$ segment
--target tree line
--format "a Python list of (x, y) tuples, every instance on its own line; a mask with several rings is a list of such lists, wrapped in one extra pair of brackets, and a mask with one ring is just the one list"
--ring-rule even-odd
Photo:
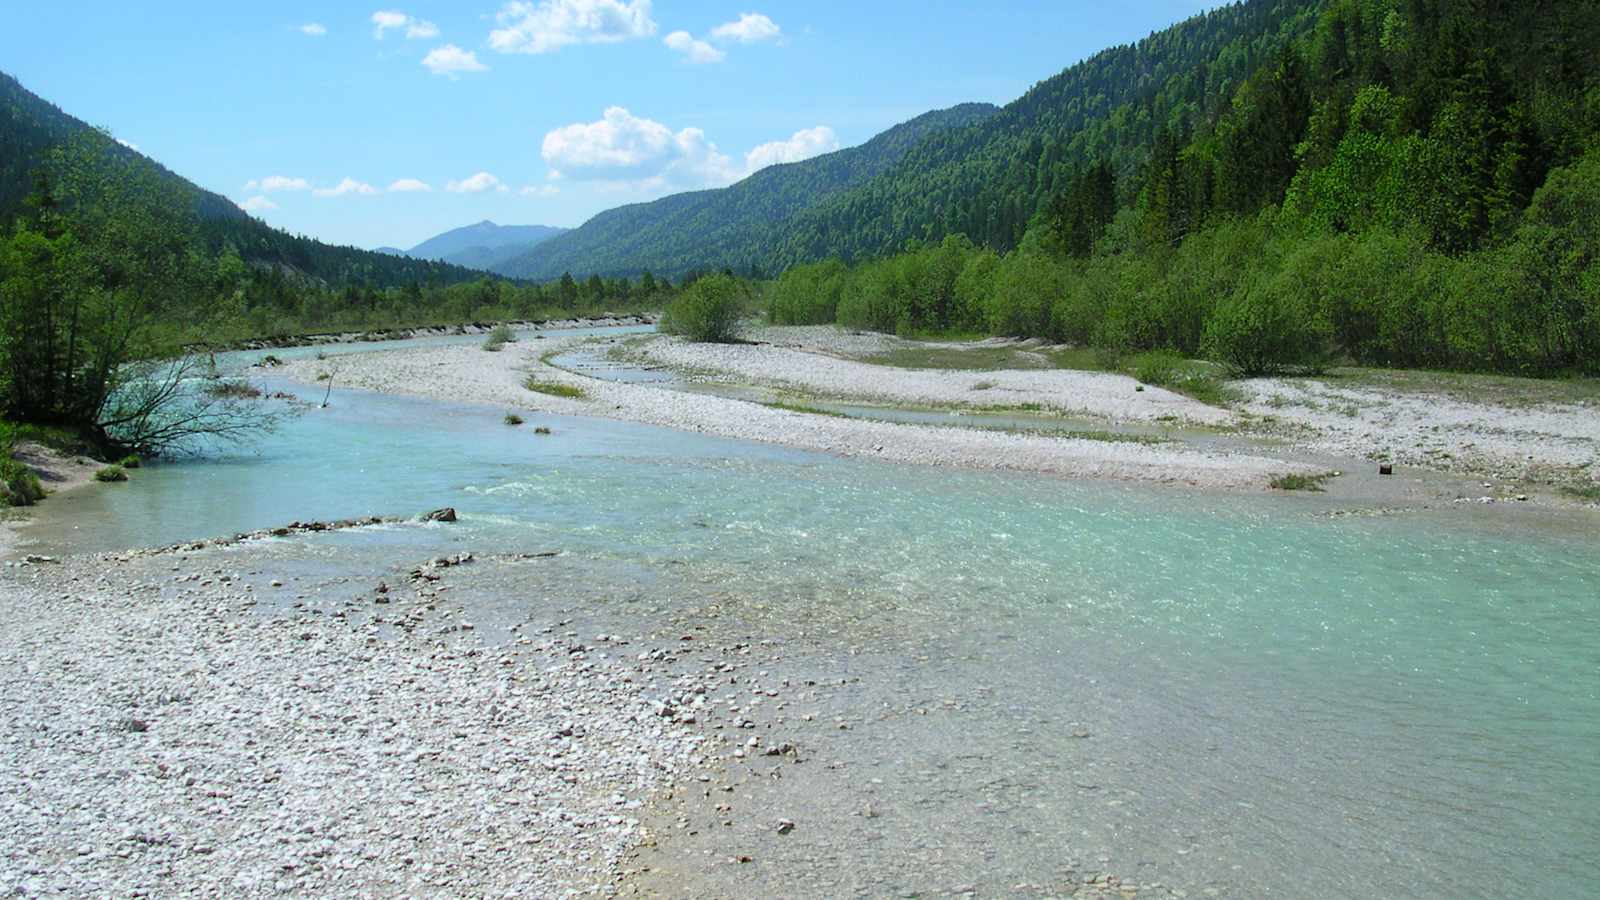
[(1556, 1), (1529, 5), (1466, 0), (1339, 0), (1327, 6), (1307, 33), (1279, 48), (1240, 84), (1211, 125), (1181, 120), (1155, 130), (1142, 165), (1120, 177), (1115, 158), (1099, 159), (1070, 171), (1032, 215), (1014, 247), (995, 249), (956, 233), (936, 242), (910, 241), (901, 254), (848, 266), (838, 260), (790, 268), (770, 292), (770, 314), (778, 322), (829, 322), (888, 331), (963, 330), (1043, 338), (1129, 350), (1161, 348), (1211, 356), (1247, 373), (1318, 367), (1339, 356), (1365, 363), (1539, 374), (1600, 370), (1600, 85), (1596, 80), (1595, 5)]

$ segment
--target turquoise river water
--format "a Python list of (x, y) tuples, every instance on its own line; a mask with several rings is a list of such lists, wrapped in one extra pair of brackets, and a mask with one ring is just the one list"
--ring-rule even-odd
[[(334, 389), (328, 409), (312, 409), (257, 445), (145, 468), (131, 484), (54, 498), (24, 535), (41, 552), (146, 546), (306, 520), (456, 507), (463, 520), (454, 530), (380, 530), (339, 540), (394, 545), (397, 558), (421, 559), (430, 540), (486, 551), (560, 549), (586, 572), (595, 602), (661, 582), (663, 604), (696, 585), (742, 601), (757, 626), (835, 636), (841, 669), (863, 679), (855, 702), (891, 710), (946, 696), (967, 697), (972, 713), (958, 719), (913, 716), (847, 736), (907, 803), (921, 803), (917, 817), (877, 819), (866, 837), (880, 853), (916, 860), (934, 843), (982, 889), (1032, 875), (1053, 856), (1070, 854), (1240, 896), (1600, 896), (1600, 543), (1594, 535), (1523, 527), (1512, 520), (1429, 514), (1342, 517), (1317, 498), (1243, 496), (877, 464), (602, 420), (531, 415), (522, 429), (503, 426), (500, 410)], [(264, 387), (321, 394), (266, 377)], [(1093, 742), (1073, 737), (1076, 722), (1091, 725)], [(876, 894), (893, 880), (855, 889)]]

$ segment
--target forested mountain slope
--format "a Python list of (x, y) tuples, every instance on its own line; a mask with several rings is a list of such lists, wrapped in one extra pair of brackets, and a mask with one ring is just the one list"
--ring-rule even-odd
[(602, 212), (578, 228), (551, 240), (498, 269), (505, 274), (543, 280), (557, 278), (565, 272), (634, 275), (646, 271), (674, 276), (695, 268), (730, 265), (744, 270), (768, 262), (761, 250), (780, 232), (784, 223), (801, 210), (865, 182), (895, 165), (905, 154), (929, 136), (983, 122), (997, 111), (992, 105), (971, 103), (925, 114), (887, 130), (863, 144), (807, 160), (768, 167), (727, 188), (684, 193)]
[[(133, 149), (115, 143), (107, 148), (119, 161), (159, 175), (156, 181), (171, 190), (166, 202), (186, 202), (192, 207), (206, 251), (212, 256), (230, 247), (248, 264), (298, 275), (329, 285), (354, 285), (379, 288), (411, 284), (454, 283), (480, 277), (480, 273), (445, 263), (382, 254), (346, 246), (336, 246), (275, 229), (251, 217), (225, 197), (200, 188)], [(11, 76), (0, 72), (0, 222), (9, 222), (22, 211), (26, 197), (37, 188), (35, 178), (52, 149), (95, 131), (91, 127), (30, 92)]]

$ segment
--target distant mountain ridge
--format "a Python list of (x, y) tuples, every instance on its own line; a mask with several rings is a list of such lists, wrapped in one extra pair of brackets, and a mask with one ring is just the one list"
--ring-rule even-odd
[(789, 217), (868, 180), (894, 165), (929, 134), (971, 126), (999, 113), (999, 108), (985, 103), (967, 103), (922, 115), (884, 131), (863, 144), (798, 162), (767, 167), (728, 187), (684, 193), (604, 211), (583, 224), (494, 269), (504, 275), (541, 280), (557, 279), (564, 274), (636, 275), (645, 271), (675, 276), (695, 267), (729, 264), (745, 266), (754, 261), (745, 248), (760, 244)]
[(432, 259), (483, 270), (495, 270), (500, 264), (526, 253), (543, 242), (567, 232), (567, 228), (539, 225), (503, 226), (487, 220), (447, 231), (404, 251), (393, 248), (380, 248), (380, 252), (391, 252), (419, 259)]

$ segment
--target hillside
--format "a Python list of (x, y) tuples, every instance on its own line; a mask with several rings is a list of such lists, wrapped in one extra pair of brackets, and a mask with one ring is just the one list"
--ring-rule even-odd
[[(1213, 122), (1241, 82), (1264, 61), (1310, 30), (1324, 5), (1323, 0), (1250, 0), (1194, 17), (1134, 44), (1106, 50), (1055, 75), (1003, 108), (965, 106), (913, 120), (856, 149), (759, 173), (728, 189), (683, 194), (602, 213), (580, 228), (507, 265), (506, 273), (550, 279), (566, 271), (632, 273), (647, 269), (670, 274), (698, 267), (724, 266), (771, 271), (832, 256), (854, 259), (898, 250), (909, 239), (933, 239), (959, 232), (1000, 250), (1016, 245), (1030, 219), (1089, 161), (1107, 158), (1124, 176), (1137, 170), (1161, 127), (1183, 131)], [(872, 153), (873, 163), (817, 190), (805, 187), (814, 169), (857, 152)]]
[(648, 270), (674, 277), (696, 267), (730, 265), (743, 269), (766, 262), (760, 249), (799, 211), (865, 182), (894, 166), (904, 155), (930, 135), (970, 126), (995, 115), (995, 106), (972, 103), (925, 114), (887, 130), (863, 144), (807, 160), (766, 168), (727, 188), (685, 193), (601, 212), (579, 228), (555, 238), (497, 269), (504, 274), (543, 280), (557, 278), (566, 272), (632, 276)]
[[(206, 191), (131, 148), (116, 143), (107, 150), (121, 162), (155, 174), (174, 197), (182, 195), (191, 206), (208, 251), (215, 254), (230, 246), (245, 262), (257, 267), (294, 273), (320, 283), (381, 288), (416, 283), (455, 283), (482, 277), (479, 272), (444, 263), (383, 254), (352, 247), (332, 245), (270, 227), (246, 213), (222, 195)], [(26, 197), (34, 188), (34, 177), (52, 148), (97, 131), (24, 88), (14, 77), (0, 72), (0, 222), (8, 222), (21, 211)]]
[(450, 230), (416, 245), (403, 254), (419, 259), (433, 259), (482, 270), (493, 270), (503, 263), (520, 256), (542, 243), (563, 233), (569, 229), (544, 225), (503, 226), (486, 220), (478, 223)]

